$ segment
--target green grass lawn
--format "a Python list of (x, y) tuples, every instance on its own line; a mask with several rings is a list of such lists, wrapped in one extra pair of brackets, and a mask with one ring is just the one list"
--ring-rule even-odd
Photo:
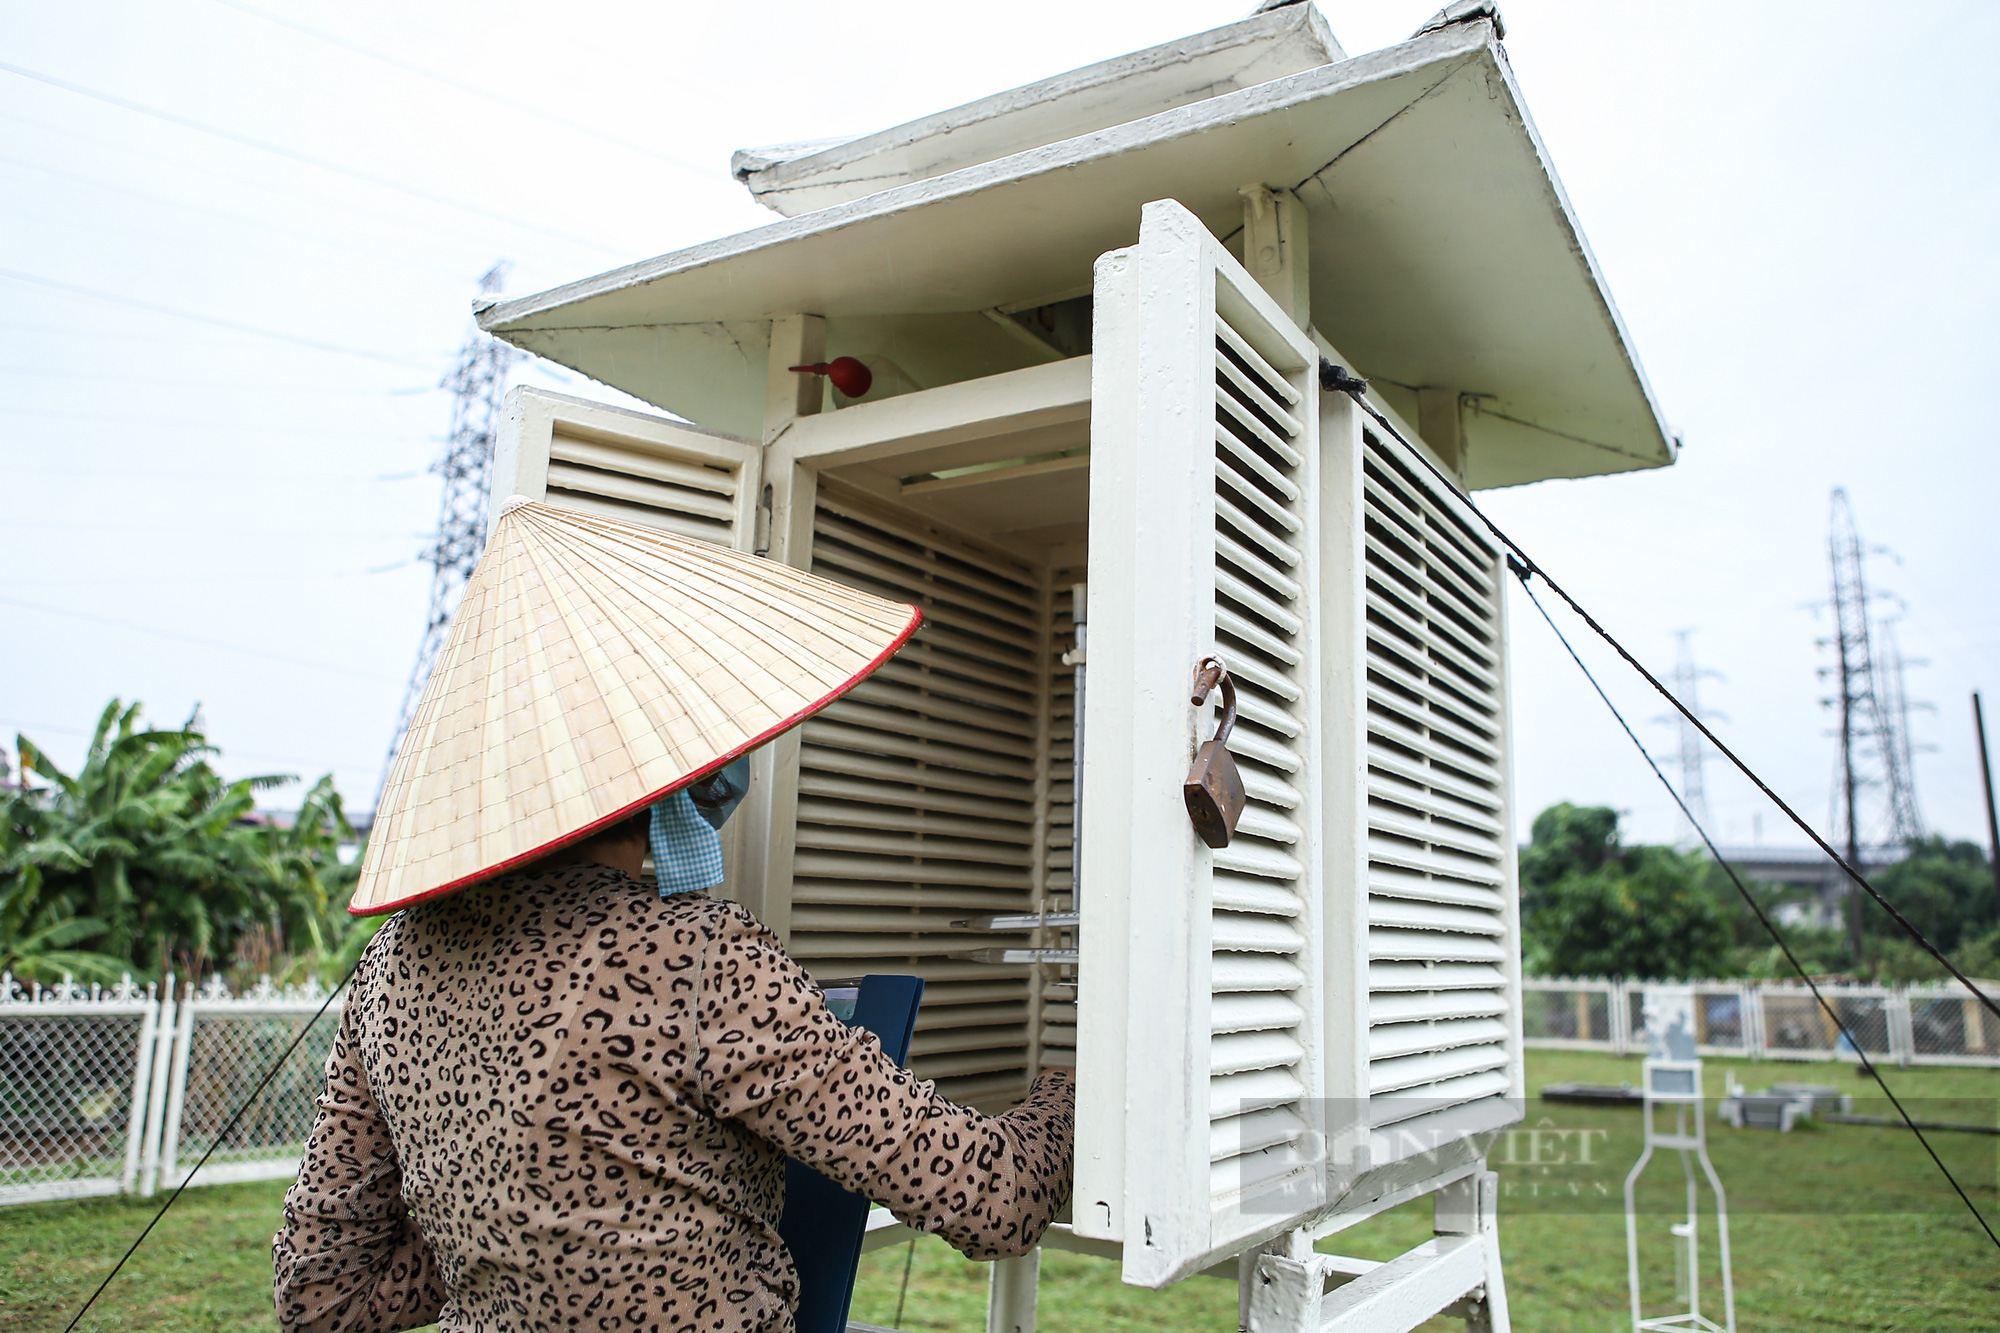
[[(1730, 1196), (1739, 1327), (1749, 1333), (1801, 1330), (1972, 1330), (2000, 1328), (2000, 1258), (1907, 1131), (1831, 1124), (1783, 1135), (1711, 1126), (1711, 1154)], [(1494, 1152), (1503, 1179), (1502, 1240), (1515, 1325), (1524, 1333), (1628, 1329), (1620, 1184), (1639, 1147), (1638, 1112), (1536, 1103), (1526, 1124)], [(83, 1327), (184, 1333), (271, 1328), (269, 1246), (284, 1188), (278, 1182), (191, 1190), (153, 1234)], [(143, 1226), (158, 1201), (107, 1199), (0, 1209), (0, 1332), (59, 1329)], [(1038, 1320), (1047, 1333), (1234, 1329), (1235, 1284), (1197, 1276), (1161, 1293), (1125, 1287), (1106, 1260), (1046, 1252)], [(900, 1325), (911, 1332), (975, 1333), (983, 1328), (986, 1269), (931, 1240), (917, 1244)], [(1890, 1071), (1891, 1084), (1921, 1118), (1995, 1123), (2000, 1071), (1928, 1068)], [(1642, 1223), (1650, 1289), (1670, 1298), (1673, 1280), (1666, 1233), (1680, 1203), (1678, 1162), (1670, 1155), (1648, 1170)], [(2000, 1138), (1940, 1133), (1932, 1141), (1980, 1206), (2000, 1227)], [(1367, 1258), (1389, 1259), (1430, 1234), (1428, 1209), (1413, 1206), (1381, 1216), (1323, 1242), (1322, 1248)], [(1844, 1066), (1709, 1061), (1708, 1092), (1720, 1096), (1729, 1070), (1753, 1089), (1777, 1080), (1837, 1083), (1865, 1103), (1868, 1085)], [(862, 1321), (893, 1325), (908, 1247), (896, 1246), (865, 1257), (852, 1315)], [(1560, 1081), (1636, 1082), (1639, 1062), (1581, 1053), (1530, 1052), (1529, 1089)], [(1856, 1109), (1888, 1115), (1878, 1095)]]

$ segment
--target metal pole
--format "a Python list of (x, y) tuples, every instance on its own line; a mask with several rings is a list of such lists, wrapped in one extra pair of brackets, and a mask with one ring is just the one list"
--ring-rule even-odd
[(1976, 690), (1972, 694), (1972, 702), (1984, 788), (1989, 836), (1989, 866), (1993, 873), (1995, 885), (1996, 902), (2000, 904), (2000, 816), (1996, 816), (1996, 808), (1993, 775), (1983, 719), (1983, 712), (1980, 694)]

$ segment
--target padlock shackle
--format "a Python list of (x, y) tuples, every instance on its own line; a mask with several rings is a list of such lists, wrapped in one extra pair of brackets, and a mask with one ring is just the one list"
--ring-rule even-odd
[(1222, 696), (1222, 718), (1214, 739), (1218, 745), (1225, 745), (1236, 723), (1237, 711), (1236, 691), (1233, 680), (1225, 665), (1218, 657), (1208, 656), (1198, 663), (1190, 702), (1198, 707), (1206, 702), (1211, 691), (1219, 688)]

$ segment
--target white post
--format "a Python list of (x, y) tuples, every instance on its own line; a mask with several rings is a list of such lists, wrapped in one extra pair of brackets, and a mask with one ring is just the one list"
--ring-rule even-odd
[(192, 988), (189, 998), (180, 1004), (178, 1028), (173, 1044), (173, 1057), (169, 1069), (164, 1125), (159, 1156), (160, 1168), (170, 1183), (178, 1184), (178, 1153), (190, 1061), (193, 1029), (197, 1004)]
[(154, 1059), (154, 1049), (158, 1028), (159, 1006), (150, 1002), (143, 1015), (134, 1057), (133, 1078), (125, 1157), (120, 1186), (121, 1193), (132, 1193), (137, 1185), (144, 1147), (150, 1086), (150, 1074)]
[(165, 1104), (176, 1028), (175, 1009), (176, 978), (169, 972), (163, 980), (157, 1018), (153, 1026), (153, 1044), (146, 1124), (143, 1175), (139, 1193), (148, 1198), (155, 1193), (159, 1176)]
[(989, 1277), (989, 1297), (986, 1325), (987, 1333), (1034, 1333), (1041, 1249), (1037, 1247), (1022, 1257), (995, 1261), (991, 1266)]
[[(821, 412), (825, 383), (820, 377), (790, 371), (789, 366), (816, 363), (826, 358), (826, 329), (823, 317), (799, 312), (773, 319), (767, 361), (767, 389), (762, 441), (765, 448), (749, 550), (800, 569), (810, 569), (817, 472), (796, 462), (787, 444), (778, 444), (796, 420)], [(751, 754), (752, 781), (742, 808), (728, 826), (729, 849), (736, 854), (728, 892), (785, 942), (790, 939), (792, 871), (802, 728), (794, 728)]]
[(1911, 1065), (1915, 1044), (1913, 1025), (1907, 988), (1898, 986), (1892, 989), (1885, 1003), (1885, 1013), (1890, 1059), (1899, 1066)]

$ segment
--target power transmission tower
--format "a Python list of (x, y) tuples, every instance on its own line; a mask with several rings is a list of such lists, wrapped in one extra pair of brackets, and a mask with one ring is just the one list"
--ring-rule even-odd
[[(498, 419), (507, 385), (507, 370), (523, 354), (474, 328), (462, 345), (453, 370), (440, 384), (454, 394), (451, 432), (443, 453), (430, 469), (443, 479), (438, 524), (431, 546), (419, 557), (434, 567), (427, 618), (416, 661), (385, 760), (378, 796), (425, 688), (459, 600), (484, 548), (491, 472)], [(481, 297), (490, 297), (502, 288), (510, 265), (502, 259), (479, 278)]]
[[(1836, 635), (1822, 644), (1835, 649), (1837, 695), (1821, 702), (1838, 708), (1838, 770), (1835, 793), (1836, 818), (1849, 864), (1860, 866), (1862, 839), (1861, 797), (1869, 790), (1880, 792), (1882, 815), (1872, 830), (1880, 843), (1898, 843), (1923, 836), (1917, 807), (1899, 655), (1884, 657), (1876, 648), (1877, 633), (1871, 623), (1864, 550), (1844, 488), (1835, 488), (1831, 494), (1828, 548)], [(1858, 885), (1847, 885), (1849, 946), (1858, 962), (1863, 949), (1861, 905)]]
[(1926, 828), (1918, 806), (1914, 776), (1913, 754), (1935, 750), (1934, 746), (1914, 744), (1911, 732), (1909, 715), (1913, 709), (1936, 711), (1932, 703), (1908, 701), (1905, 691), (1905, 672), (1908, 667), (1929, 665), (1926, 659), (1904, 658), (1897, 640), (1896, 617), (1887, 617), (1880, 622), (1878, 653), (1882, 663), (1878, 672), (1878, 689), (1891, 780), (1889, 784), (1891, 842), (1905, 843), (1925, 836)]
[[(1703, 827), (1711, 823), (1705, 795), (1705, 765), (1709, 748), (1699, 729), (1688, 716), (1676, 713), (1654, 718), (1656, 722), (1677, 725), (1679, 730), (1679, 764), (1681, 771), (1681, 795), (1694, 821), (1684, 819), (1684, 842), (1693, 842), (1698, 836), (1695, 820)], [(1693, 717), (1705, 722), (1727, 720), (1725, 715), (1704, 710), (1698, 700), (1699, 681), (1704, 678), (1722, 680), (1721, 672), (1696, 666), (1691, 644), (1692, 629), (1676, 631), (1677, 649), (1675, 667), (1671, 678), (1673, 694)]]

